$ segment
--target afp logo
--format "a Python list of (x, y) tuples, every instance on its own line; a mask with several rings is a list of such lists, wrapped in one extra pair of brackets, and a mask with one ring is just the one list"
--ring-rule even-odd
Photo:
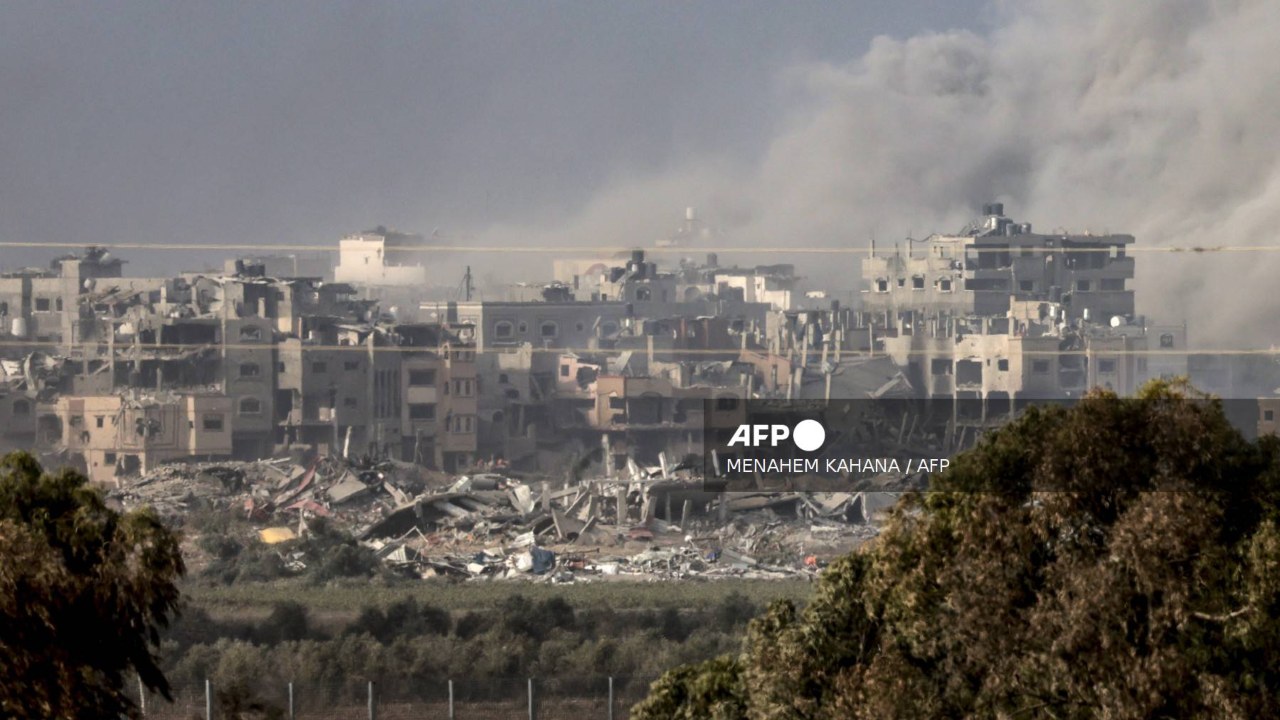
[(806, 452), (816, 450), (822, 446), (826, 438), (825, 428), (817, 420), (807, 419), (797, 423), (794, 429), (785, 424), (749, 424), (739, 425), (729, 441), (727, 446), (758, 447), (766, 446), (775, 447), (790, 437), (798, 449)]

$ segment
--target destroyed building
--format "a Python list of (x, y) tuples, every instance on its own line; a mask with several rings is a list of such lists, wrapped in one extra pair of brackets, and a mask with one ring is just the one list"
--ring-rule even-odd
[(1069, 319), (1129, 316), (1134, 313), (1133, 292), (1128, 283), (1134, 276), (1134, 260), (1125, 253), (1134, 240), (1132, 235), (1050, 234), (1032, 233), (1030, 223), (1016, 223), (1004, 215), (1002, 203), (987, 204), (984, 216), (957, 235), (932, 235), (920, 241), (908, 239), (896, 245), (892, 254), (877, 254), (874, 245), (870, 255), (863, 260), (862, 273), (869, 289), (862, 295), (866, 311), (890, 314), (889, 326), (901, 321), (912, 325), (921, 315), (997, 315), (1009, 311), (1011, 300), (1061, 303)]
[[(0, 394), (7, 443), (33, 442), (47, 452), (75, 456), (99, 479), (139, 469), (182, 456), (256, 459), (280, 454), (394, 460), (451, 472), (500, 463), (515, 470), (562, 477), (697, 454), (708, 407), (761, 399), (975, 398), (1001, 416), (1020, 399), (1074, 397), (1096, 385), (1129, 394), (1146, 379), (1194, 371), (1185, 327), (1161, 325), (1133, 313), (1131, 236), (1032, 232), (991, 204), (981, 219), (955, 235), (937, 235), (864, 260), (862, 305), (851, 307), (807, 290), (791, 264), (744, 267), (722, 263), (714, 252), (664, 265), (642, 251), (556, 260), (552, 282), (512, 285), (506, 299), (425, 300), (427, 238), (379, 228), (340, 240), (337, 282), (298, 273), (289, 257), (232, 260), (224, 273), (187, 273), (168, 278), (121, 278), (121, 262), (98, 249), (58, 260), (50, 269), (11, 273), (0, 279), (1, 331), (29, 345), (6, 346), (7, 370)], [(187, 445), (139, 444), (134, 435), (88, 433), (71, 422), (92, 423), (140, 408), (187, 422)], [(386, 293), (407, 293), (427, 323), (405, 318)], [(1235, 366), (1207, 369), (1229, 381), (1241, 377)]]

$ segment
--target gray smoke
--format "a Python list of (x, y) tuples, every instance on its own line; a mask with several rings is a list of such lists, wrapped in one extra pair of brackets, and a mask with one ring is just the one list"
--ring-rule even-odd
[[(1000, 4), (991, 33), (942, 32), (904, 39), (877, 38), (863, 56), (847, 64), (803, 64), (782, 74), (780, 95), (797, 98), (784, 129), (752, 163), (702, 160), (681, 170), (615, 185), (603, 191), (572, 223), (539, 229), (495, 227), (483, 235), (492, 242), (614, 244), (648, 241), (656, 218), (678, 219), (679, 208), (693, 204), (726, 230), (736, 246), (850, 246), (958, 229), (984, 201), (1003, 200), (1009, 213), (1039, 229), (1132, 233), (1140, 245), (1154, 248), (1236, 246), (1279, 248), (1272, 235), (1280, 223), (1280, 64), (1274, 61), (1273, 39), (1280, 30), (1280, 3), (1257, 0), (1179, 0), (1117, 3), (1107, 0), (1027, 0)], [(1268, 346), (1280, 328), (1280, 315), (1269, 299), (1279, 265), (1275, 252), (1140, 253), (1138, 310), (1165, 322), (1189, 321), (1193, 346)], [(823, 264), (856, 273), (856, 258), (838, 254)]]

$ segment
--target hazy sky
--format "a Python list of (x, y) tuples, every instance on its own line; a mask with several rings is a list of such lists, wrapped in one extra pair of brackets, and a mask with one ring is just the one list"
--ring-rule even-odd
[[(3, 3), (0, 14), (0, 238), (55, 241), (324, 242), (380, 222), (411, 230), (471, 233), (491, 223), (554, 226), (579, 212), (604, 186), (705, 161), (755, 162), (790, 111), (785, 69), (813, 61), (844, 63), (861, 56), (875, 35), (907, 36), (933, 30), (982, 27), (985, 14), (979, 1), (725, 2), (565, 2), (199, 3), (195, 2)], [(631, 229), (643, 239), (652, 229)]]
[[(848, 247), (958, 229), (985, 201), (1004, 201), (1010, 214), (1037, 227), (1133, 233), (1139, 239), (1138, 308), (1161, 322), (1190, 321), (1193, 344), (1267, 345), (1280, 342), (1280, 313), (1269, 303), (1280, 268), (1280, 67), (1273, 47), (1280, 34), (1280, 3), (1270, 0), (1055, 0), (800, 2), (473, 2), (453, 3), (3, 3), (0, 11), (0, 238), (84, 243), (134, 241), (325, 243), (377, 223), (502, 247), (647, 243), (673, 229), (685, 205), (693, 205), (734, 244), (753, 247)], [(532, 281), (548, 277), (551, 258), (471, 253), (436, 264), (440, 280), (458, 277), (460, 263), (476, 264), (482, 280), (502, 264)], [(846, 281), (859, 273), (856, 257), (823, 254), (806, 272)], [(134, 269), (192, 266), (164, 254), (124, 253)], [(1220, 246), (1262, 251), (1170, 254), (1169, 249)], [(21, 260), (6, 251), (0, 266)]]

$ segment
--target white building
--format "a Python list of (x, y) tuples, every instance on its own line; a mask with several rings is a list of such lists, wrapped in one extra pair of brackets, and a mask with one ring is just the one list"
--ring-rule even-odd
[(335, 270), (335, 282), (357, 285), (389, 287), (422, 287), (427, 281), (426, 268), (422, 265), (420, 251), (426, 247), (423, 236), (395, 232), (380, 226), (373, 230), (341, 238), (339, 245), (339, 262)]

